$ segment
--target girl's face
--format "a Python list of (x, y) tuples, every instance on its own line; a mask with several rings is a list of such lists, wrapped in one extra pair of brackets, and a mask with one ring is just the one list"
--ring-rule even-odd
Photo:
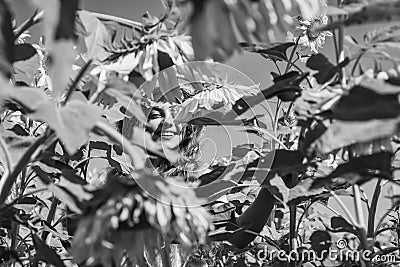
[(179, 148), (181, 126), (175, 123), (174, 119), (176, 114), (176, 109), (170, 105), (164, 104), (159, 106), (152, 108), (148, 114), (148, 126), (153, 129), (153, 139), (156, 141), (161, 141), (164, 151), (168, 159), (172, 162), (176, 160), (169, 159), (168, 155)]

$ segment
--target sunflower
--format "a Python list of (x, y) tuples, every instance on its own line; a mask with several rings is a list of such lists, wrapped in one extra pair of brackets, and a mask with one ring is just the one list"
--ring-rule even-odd
[(316, 29), (328, 23), (328, 17), (325, 15), (319, 15), (310, 19), (306, 19), (300, 16), (298, 18), (299, 24), (296, 28), (294, 35), (290, 32), (287, 33), (287, 41), (297, 41), (298, 38), (298, 44), (306, 48), (309, 47), (312, 53), (318, 53), (318, 49), (323, 47), (325, 40), (327, 36), (332, 36), (332, 33), (329, 31), (316, 31)]

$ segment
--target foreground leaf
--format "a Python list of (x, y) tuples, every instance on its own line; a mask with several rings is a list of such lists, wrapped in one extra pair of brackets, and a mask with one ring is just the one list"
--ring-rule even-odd
[(50, 264), (56, 267), (65, 267), (64, 263), (63, 262), (60, 258), (58, 254), (52, 249), (43, 241), (36, 234), (32, 234), (32, 238), (36, 253), (33, 260), (34, 264), (34, 266), (39, 266), (39, 261), (42, 261)]
[(342, 147), (361, 142), (365, 142), (385, 137), (389, 137), (399, 132), (398, 131), (400, 122), (400, 117), (397, 118), (376, 120), (376, 119), (365, 121), (334, 121), (328, 128), (323, 130), (306, 148), (308, 154), (324, 155)]
[(334, 22), (318, 30), (331, 30), (340, 27), (341, 25), (348, 26), (358, 25), (370, 23), (375, 23), (396, 21), (400, 20), (400, 2), (397, 0), (388, 0), (390, 1), (381, 0), (366, 6), (355, 12), (349, 15), (347, 19)]
[(265, 43), (259, 44), (243, 43), (239, 43), (239, 46), (243, 49), (247, 51), (256, 53), (260, 54), (265, 57), (269, 58), (274, 61), (288, 61), (287, 52), (287, 50), (291, 47), (295, 45), (295, 43), (293, 42), (288, 42), (284, 43)]
[(382, 152), (371, 155), (363, 156), (356, 158), (350, 160), (350, 161), (340, 165), (332, 173), (327, 176), (323, 178), (319, 178), (314, 181), (311, 188), (317, 188), (322, 187), (329, 183), (333, 178), (340, 177), (346, 178), (349, 182), (353, 183), (360, 184), (364, 183), (375, 177), (382, 177), (388, 179), (392, 178), (391, 162), (392, 158), (392, 153), (388, 152)]
[(12, 70), (12, 64), (14, 57), (14, 37), (13, 30), (11, 22), (12, 18), (7, 5), (5, 1), (1, 0), (0, 3), (0, 70), (5, 76), (10, 77)]
[(313, 70), (318, 70), (318, 73), (314, 75), (314, 76), (319, 84), (323, 84), (331, 80), (336, 74), (340, 74), (341, 71), (343, 67), (344, 67), (350, 62), (348, 58), (346, 58), (336, 66), (331, 63), (328, 59), (327, 57), (322, 54), (315, 54), (317, 55), (312, 55), (308, 60), (306, 64), (307, 67)]

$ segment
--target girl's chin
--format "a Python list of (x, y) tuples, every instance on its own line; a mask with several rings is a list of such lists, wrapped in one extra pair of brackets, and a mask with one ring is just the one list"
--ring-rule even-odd
[(180, 141), (180, 140), (179, 136), (172, 136), (172, 137), (165, 138), (167, 137), (162, 137), (159, 139), (161, 142), (163, 147), (165, 147), (169, 149), (178, 149)]

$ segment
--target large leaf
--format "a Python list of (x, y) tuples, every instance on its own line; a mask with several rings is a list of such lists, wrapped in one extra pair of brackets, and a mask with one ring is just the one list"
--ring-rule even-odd
[(12, 72), (12, 64), (14, 57), (14, 35), (12, 26), (11, 21), (12, 18), (7, 5), (5, 1), (1, 0), (0, 3), (0, 70), (5, 76), (9, 77)]
[(340, 98), (344, 92), (342, 89), (332, 88), (333, 87), (328, 87), (320, 90), (316, 89), (316, 90), (312, 89), (304, 90), (299, 98), (296, 99), (295, 104), (295, 112), (298, 119), (301, 118), (301, 119), (314, 118), (324, 112), (330, 109)]
[(158, 75), (158, 81), (161, 93), (162, 93), (163, 98), (164, 98), (169, 102), (174, 103), (178, 101), (182, 98), (182, 94), (179, 85), (176, 71), (174, 67), (170, 67), (161, 71)]
[(116, 89), (110, 88), (104, 93), (110, 96), (115, 97), (120, 104), (128, 111), (128, 115), (136, 117), (141, 124), (145, 124), (147, 123), (147, 119), (145, 115), (139, 102), (139, 99), (135, 98), (131, 98), (126, 95), (125, 95)]
[(400, 117), (392, 119), (373, 120), (365, 121), (336, 121), (331, 124), (326, 131), (315, 140), (311, 144), (307, 149), (309, 154), (313, 152), (317, 155), (324, 155), (336, 149), (360, 142), (365, 142), (384, 137), (388, 137), (393, 135), (398, 132), (399, 129)]
[(40, 67), (40, 57), (36, 50), (33, 46), (29, 45), (27, 46), (17, 45), (15, 48), (20, 47), (16, 52), (17, 55), (15, 56), (14, 60), (19, 60), (13, 63), (15, 82), (25, 82), (28, 86), (32, 84), (34, 80), (38, 70)]
[[(180, 123), (185, 123), (197, 118), (208, 117), (211, 119), (215, 116), (215, 121), (224, 121), (225, 119), (221, 118), (222, 113), (231, 108), (240, 98), (257, 94), (259, 90), (257, 86), (245, 86), (237, 84), (224, 84), (224, 86), (212, 85), (210, 89), (206, 89), (199, 92), (182, 103), (183, 108), (179, 110), (178, 114), (176, 115), (175, 120)], [(235, 117), (227, 119), (227, 121), (231, 121)], [(211, 113), (210, 111), (216, 111), (215, 113)]]
[(278, 77), (274, 79), (274, 85), (268, 88), (263, 90), (257, 95), (253, 96), (244, 97), (236, 101), (236, 103), (232, 106), (232, 110), (226, 113), (224, 117), (227, 121), (237, 117), (241, 115), (254, 106), (260, 103), (265, 100), (269, 99), (276, 96), (287, 96), (286, 101), (294, 101), (300, 94), (301, 90), (299, 84), (307, 77), (308, 73), (301, 74), (297, 72), (293, 71), (289, 73)]
[(90, 58), (96, 60), (100, 62), (108, 57), (110, 53), (106, 51), (104, 47), (111, 42), (111, 37), (114, 31), (112, 27), (106, 27), (111, 24), (106, 24), (100, 21), (95, 15), (90, 12), (83, 10), (78, 11), (79, 21), (82, 25), (84, 29), (80, 33), (81, 37), (84, 38), (84, 42), (86, 47), (86, 52), (85, 57)]
[(65, 266), (59, 255), (56, 252), (56, 251), (51, 248), (39, 237), (35, 234), (32, 234), (32, 238), (34, 247), (35, 247), (36, 253), (33, 260), (34, 266), (39, 266), (39, 261), (45, 262), (50, 264), (56, 267), (65, 267)]
[(314, 75), (314, 76), (319, 84), (323, 84), (329, 81), (337, 74), (341, 72), (342, 68), (346, 66), (349, 62), (349, 58), (346, 58), (336, 66), (331, 63), (328, 59), (327, 57), (322, 54), (315, 54), (317, 55), (312, 55), (308, 60), (306, 64), (307, 67), (313, 70), (318, 70), (318, 73)]
[(58, 109), (53, 102), (48, 99), (42, 99), (43, 95), (35, 92), (34, 96), (38, 97), (36, 100), (29, 104), (28, 99), (21, 97), (22, 92), (28, 92), (35, 89), (27, 89), (19, 91), (19, 96), (15, 98), (30, 108), (29, 115), (33, 119), (46, 122), (56, 132), (58, 136), (65, 145), (67, 152), (71, 155), (75, 154), (78, 148), (87, 141), (89, 134), (94, 126), (100, 119), (103, 111), (97, 106), (92, 105), (79, 101), (74, 100), (69, 102), (64, 106)]
[[(92, 258), (94, 262), (105, 262), (110, 266), (110, 258), (120, 262), (122, 258), (124, 250), (128, 252), (130, 259), (135, 264), (144, 264), (143, 249), (147, 249), (146, 253), (155, 253), (155, 249), (159, 249), (161, 245), (158, 241), (157, 235), (169, 236), (173, 240), (180, 242), (184, 248), (190, 247), (197, 242), (204, 243), (209, 225), (209, 216), (205, 208), (199, 206), (190, 209), (186, 207), (202, 203), (200, 199), (196, 198), (194, 192), (183, 183), (176, 180), (172, 181), (150, 173), (143, 171), (141, 172), (134, 172), (129, 176), (123, 176), (113, 173), (108, 177), (106, 187), (95, 192), (95, 199), (89, 202), (90, 207), (80, 221), (73, 247), (72, 253), (79, 262)], [(164, 240), (169, 244), (169, 238)], [(147, 254), (152, 261), (152, 255)], [(112, 249), (107, 245), (112, 244)]]
[(346, 220), (342, 217), (335, 216), (331, 218), (331, 229), (329, 229), (330, 231), (335, 232), (348, 232), (357, 235), (357, 231), (356, 227), (351, 224)]
[[(87, 201), (92, 198), (92, 194), (89, 193), (84, 189), (82, 184), (71, 182), (63, 177), (60, 178), (60, 181), (56, 182), (54, 181), (54, 177), (58, 176), (57, 173), (48, 173), (43, 170), (39, 165), (34, 166), (33, 168), (35, 172), (47, 188), (47, 190), (53, 193), (56, 198), (60, 200), (72, 211), (76, 213), (81, 213), (83, 207), (81, 203), (85, 200)], [(42, 166), (46, 165), (40, 164)]]
[(308, 178), (303, 180), (298, 184), (294, 187), (289, 190), (288, 202), (288, 206), (289, 205), (297, 204), (303, 201), (306, 201), (313, 197), (317, 196), (324, 192), (324, 188), (315, 189), (311, 189), (311, 186), (314, 180), (312, 178)]
[[(342, 97), (333, 108), (331, 118), (346, 121), (365, 121), (373, 119), (387, 119), (396, 118), (400, 112), (400, 104), (398, 100), (398, 95), (400, 92), (400, 87), (381, 82), (365, 81), (361, 85), (353, 87), (348, 95)], [(374, 88), (372, 90), (368, 88)]]
[(37, 54), (36, 49), (30, 44), (16, 44), (14, 48), (14, 55), (13, 62), (24, 60), (27, 60)]
[(25, 109), (29, 112), (33, 112), (38, 108), (44, 103), (46, 102), (50, 102), (49, 98), (45, 92), (39, 88), (23, 87), (18, 87), (13, 89), (13, 91), (10, 97), (13, 100), (19, 104)]
[(347, 19), (336, 21), (318, 30), (331, 30), (341, 26), (342, 25), (346, 26), (350, 26), (371, 23), (375, 23), (396, 21), (400, 20), (400, 2), (397, 0), (393, 0), (385, 1), (387, 0), (382, 0), (373, 3), (369, 5), (363, 7), (359, 10), (350, 14)]
[(57, 27), (55, 31), (55, 40), (66, 39), (77, 39), (77, 36), (75, 32), (75, 23), (76, 13), (78, 9), (78, 4), (79, 4), (78, 0), (59, 0), (60, 2), (60, 16), (59, 18)]
[(333, 178), (342, 177), (346, 179), (350, 182), (360, 184), (364, 183), (375, 177), (382, 177), (388, 179), (392, 178), (391, 162), (392, 158), (392, 153), (388, 152), (382, 152), (371, 155), (363, 156), (356, 158), (352, 159), (348, 162), (345, 163), (338, 166), (339, 167), (327, 176), (322, 178), (317, 178), (312, 184), (311, 188), (317, 188), (322, 187), (329, 183)]
[(370, 45), (374, 47), (394, 47), (400, 48), (400, 36), (399, 38), (400, 30), (400, 26), (398, 25), (392, 25), (394, 26), (385, 27), (371, 30), (364, 35), (364, 40), (367, 45)]
[(291, 47), (295, 45), (295, 43), (293, 42), (288, 42), (284, 43), (265, 43), (259, 44), (243, 43), (239, 43), (239, 46), (243, 49), (247, 51), (257, 53), (262, 55), (265, 57), (269, 58), (274, 61), (288, 61), (287, 52), (287, 50)]
[(74, 46), (76, 45), (75, 22), (76, 13), (78, 6), (78, 1), (74, 0), (70, 1), (66, 0), (38, 0), (34, 2), (38, 8), (44, 9), (44, 17), (43, 21), (44, 25), (46, 41), (46, 47), (52, 59), (49, 68), (49, 74), (51, 78), (51, 86), (50, 88), (54, 97), (59, 100), (67, 88), (67, 86), (71, 78), (74, 74), (72, 67), (77, 56)]

